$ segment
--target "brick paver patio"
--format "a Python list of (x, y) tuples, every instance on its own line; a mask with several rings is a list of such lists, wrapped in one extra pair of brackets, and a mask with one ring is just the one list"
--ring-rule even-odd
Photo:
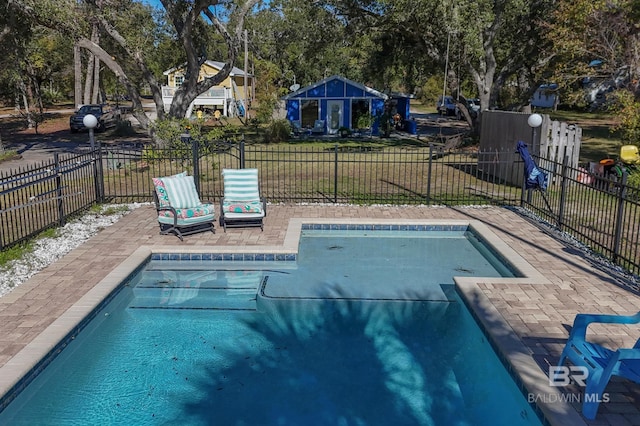
[[(585, 258), (580, 251), (553, 238), (523, 217), (507, 209), (495, 207), (470, 208), (363, 206), (303, 205), (270, 205), (263, 233), (259, 228), (229, 229), (225, 234), (221, 228), (214, 234), (209, 232), (186, 237), (182, 243), (173, 235), (160, 236), (153, 207), (148, 205), (133, 211), (114, 225), (107, 228), (0, 299), (0, 394), (10, 385), (5, 379), (8, 368), (15, 369), (26, 346), (134, 252), (144, 246), (168, 252), (189, 248), (210, 251), (214, 246), (235, 247), (275, 247), (284, 245), (290, 218), (304, 218), (353, 220), (354, 224), (369, 219), (412, 220), (448, 219), (481, 221), (523, 257), (547, 279), (537, 283), (512, 285), (499, 282), (479, 282), (478, 288), (497, 314), (514, 331), (518, 341), (524, 344), (530, 357), (544, 374), (548, 364), (554, 365), (563, 347), (576, 312), (629, 314), (640, 311), (640, 297), (622, 286), (619, 280)], [(611, 402), (601, 405), (597, 419), (586, 423), (590, 425), (640, 425), (640, 386), (616, 379), (607, 389), (611, 396)], [(606, 327), (593, 327), (594, 339), (613, 346), (632, 346), (640, 335), (640, 329), (626, 326)], [(571, 407), (568, 419), (581, 424), (581, 417)], [(578, 413), (581, 405), (574, 404)]]

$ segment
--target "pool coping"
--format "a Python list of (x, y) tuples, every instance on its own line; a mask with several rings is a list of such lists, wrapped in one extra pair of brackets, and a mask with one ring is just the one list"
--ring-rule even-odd
[[(520, 386), (530, 394), (549, 396), (561, 396), (559, 390), (548, 385), (548, 378), (534, 360), (531, 353), (478, 285), (484, 283), (497, 283), (513, 285), (526, 284), (550, 284), (548, 280), (502, 240), (482, 222), (476, 220), (368, 219), (357, 221), (350, 219), (290, 218), (283, 245), (277, 246), (141, 246), (137, 249), (20, 351), (0, 368), (0, 398), (4, 399), (6, 394), (20, 384), (26, 374), (36, 368), (42, 359), (49, 354), (80, 325), (82, 321), (144, 263), (157, 253), (193, 254), (206, 252), (211, 253), (249, 254), (255, 253), (289, 254), (296, 253), (303, 224), (323, 224), (352, 225), (356, 223), (379, 225), (466, 225), (478, 232), (495, 250), (506, 258), (524, 277), (510, 278), (454, 277), (456, 288), (503, 361), (508, 361), (509, 370)], [(549, 424), (556, 425), (587, 425), (575, 409), (561, 399), (556, 399), (552, 405), (543, 401), (535, 404)]]

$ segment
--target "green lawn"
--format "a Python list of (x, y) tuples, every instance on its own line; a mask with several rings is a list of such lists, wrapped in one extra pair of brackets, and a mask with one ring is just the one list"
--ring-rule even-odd
[(617, 122), (617, 118), (614, 114), (602, 112), (594, 113), (570, 111), (553, 111), (548, 113), (553, 120), (563, 121), (571, 124), (575, 124), (581, 127), (583, 132), (580, 159), (581, 162), (598, 161), (604, 158), (618, 158), (620, 147), (622, 144), (618, 133), (611, 130)]

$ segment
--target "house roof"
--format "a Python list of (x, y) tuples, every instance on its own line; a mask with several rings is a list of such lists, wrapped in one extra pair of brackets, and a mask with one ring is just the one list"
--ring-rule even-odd
[(385, 100), (389, 97), (383, 93), (338, 75), (333, 75), (308, 86), (299, 89), (281, 98), (285, 100), (300, 98), (380, 98)]
[[(205, 60), (205, 64), (218, 70), (220, 70), (224, 67), (225, 63), (219, 61)], [(241, 69), (234, 66), (230, 72), (230, 76), (245, 76), (245, 71)], [(186, 66), (186, 62), (179, 66), (171, 68), (163, 72), (163, 75), (168, 75), (178, 70), (182, 69)], [(247, 76), (251, 76), (251, 74), (247, 74)]]

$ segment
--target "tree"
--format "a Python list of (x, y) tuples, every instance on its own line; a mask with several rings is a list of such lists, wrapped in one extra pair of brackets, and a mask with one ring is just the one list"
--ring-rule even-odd
[[(132, 100), (134, 115), (143, 127), (148, 127), (149, 119), (143, 111), (139, 82), (143, 81), (150, 89), (159, 119), (165, 116), (160, 82), (154, 73), (149, 60), (154, 47), (142, 23), (155, 23), (151, 17), (151, 8), (130, 0), (86, 0), (81, 3), (71, 0), (15, 0), (14, 4), (24, 15), (32, 17), (38, 24), (61, 32), (75, 40), (78, 46), (89, 51), (103, 64), (113, 72), (121, 85), (125, 87)], [(222, 81), (228, 76), (237, 57), (245, 17), (260, 0), (196, 0), (192, 2), (181, 0), (160, 0), (166, 12), (167, 21), (171, 22), (174, 36), (178, 42), (186, 61), (186, 73), (188, 77), (174, 96), (168, 115), (179, 118), (184, 116), (190, 103), (201, 93)], [(206, 58), (206, 46), (202, 44), (201, 34), (207, 31), (214, 31), (221, 35), (227, 48), (227, 60), (222, 70), (214, 76), (198, 81), (198, 72), (201, 64)], [(102, 35), (98, 41), (91, 40), (90, 29), (86, 22), (97, 23)], [(147, 17), (134, 23), (126, 19), (136, 15)]]
[[(451, 90), (466, 77), (475, 84), (482, 110), (499, 104), (501, 91), (507, 84), (529, 81), (527, 89), (532, 93), (536, 86), (532, 80), (537, 78), (537, 70), (545, 64), (539, 53), (542, 46), (539, 34), (539, 24), (554, 2), (548, 0), (525, 1), (521, 0), (385, 0), (381, 1), (361, 0), (331, 0), (331, 5), (351, 24), (373, 32), (374, 45), (377, 49), (373, 55), (370, 69), (378, 76), (399, 81), (409, 88), (414, 88), (425, 82), (433, 72), (443, 72), (447, 63), (447, 79)], [(527, 92), (521, 94), (522, 101), (528, 100)]]
[[(181, 1), (161, 0), (186, 55), (186, 65), (185, 80), (182, 86), (175, 92), (169, 115), (175, 117), (183, 117), (192, 101), (201, 93), (223, 81), (230, 73), (238, 56), (243, 37), (244, 21), (245, 17), (260, 0), (246, 0), (237, 2), (229, 1), (195, 1), (192, 7)], [(199, 31), (205, 31), (202, 27), (207, 24), (202, 15), (210, 22), (212, 27), (222, 36), (227, 48), (227, 61), (221, 70), (215, 75), (198, 81), (200, 67), (207, 58), (206, 47), (199, 43)], [(224, 8), (223, 20), (209, 8), (213, 6)], [(160, 98), (160, 103), (156, 102), (156, 108), (161, 104), (161, 94), (159, 89), (157, 93)], [(153, 87), (154, 101), (156, 94)]]
[(256, 13), (247, 17), (246, 26), (249, 32), (249, 47), (255, 69), (259, 118), (263, 121), (271, 119), (274, 109), (280, 98), (290, 92), (290, 88), (295, 84), (305, 86), (332, 75), (338, 74), (357, 81), (364, 81), (362, 71), (366, 63), (369, 49), (362, 47), (369, 38), (369, 31), (351, 31), (344, 19), (323, 1), (293, 0), (272, 0)]
[(604, 0), (589, 1), (579, 0), (570, 2), (560, 2), (550, 16), (550, 20), (545, 26), (544, 36), (548, 43), (547, 55), (554, 57), (551, 69), (555, 80), (565, 90), (578, 89), (576, 104), (583, 96), (580, 83), (586, 77), (616, 80), (638, 97), (640, 93), (640, 43), (639, 34), (640, 2), (633, 0), (608, 1)]
[(24, 118), (28, 127), (37, 129), (38, 123), (42, 120), (44, 103), (42, 93), (42, 86), (44, 82), (50, 82), (55, 72), (51, 64), (57, 64), (60, 57), (58, 39), (44, 28), (32, 28), (30, 17), (20, 13), (11, 3), (6, 3), (0, 21), (0, 75), (3, 85), (4, 96), (13, 98), (16, 109)]

